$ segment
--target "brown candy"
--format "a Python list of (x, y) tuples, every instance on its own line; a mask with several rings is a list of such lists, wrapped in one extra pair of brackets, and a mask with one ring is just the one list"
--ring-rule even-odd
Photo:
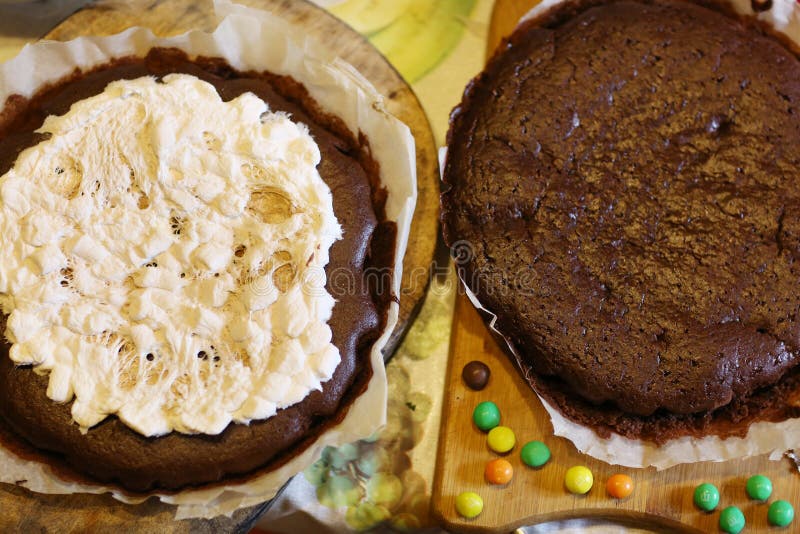
[(486, 385), (489, 379), (490, 373), (489, 367), (484, 363), (480, 361), (472, 361), (465, 365), (462, 371), (462, 378), (467, 386), (471, 389), (478, 391), (483, 389)]

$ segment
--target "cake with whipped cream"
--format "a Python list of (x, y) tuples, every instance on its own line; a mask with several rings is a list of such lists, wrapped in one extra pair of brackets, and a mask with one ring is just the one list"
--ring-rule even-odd
[(573, 420), (605, 437), (614, 434), (661, 443), (681, 436), (743, 436), (753, 421), (781, 421), (800, 416), (800, 302), (797, 291), (800, 225), (795, 178), (800, 159), (797, 113), (800, 100), (800, 60), (791, 48), (752, 19), (737, 16), (723, 3), (670, 0), (581, 0), (556, 3), (520, 25), (468, 88), (451, 117), (442, 199), (444, 240), (463, 254), (456, 258), (462, 279), (485, 308), (498, 316), (493, 324), (508, 342), (523, 374), (537, 392)]
[(389, 287), (369, 286), (364, 270), (391, 268), (395, 226), (385, 220), (376, 166), (363, 143), (352, 138), (335, 116), (322, 112), (294, 80), (266, 73), (239, 73), (218, 59), (190, 59), (176, 50), (155, 49), (145, 59), (125, 58), (46, 88), (29, 100), (9, 101), (0, 119), (0, 238), (5, 253), (0, 266), (0, 296), (7, 343), (0, 359), (0, 436), (13, 446), (33, 450), (75, 476), (116, 484), (128, 490), (174, 489), (244, 476), (281, 465), (342, 416), (370, 378), (368, 351), (384, 323)]

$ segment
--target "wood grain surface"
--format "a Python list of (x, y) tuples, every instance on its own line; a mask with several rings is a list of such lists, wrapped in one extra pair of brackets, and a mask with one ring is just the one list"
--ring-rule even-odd
[[(748, 476), (759, 473), (769, 476), (774, 486), (772, 500), (785, 499), (797, 506), (800, 502), (800, 476), (788, 460), (773, 462), (763, 456), (739, 461), (685, 465), (658, 472), (654, 469), (634, 469), (610, 465), (579, 453), (568, 440), (554, 436), (547, 413), (513, 364), (486, 329), (480, 316), (467, 298), (459, 294), (456, 303), (439, 447), (432, 497), (433, 513), (452, 532), (509, 532), (519, 526), (576, 518), (606, 521), (667, 532), (717, 532), (720, 509), (734, 504), (746, 514), (747, 532), (770, 532), (781, 531), (767, 524), (768, 505), (749, 500), (745, 493), (745, 481)], [(514, 477), (507, 486), (491, 486), (483, 480), (483, 471), (487, 462), (499, 456), (487, 448), (486, 434), (477, 429), (470, 419), (474, 406), (489, 399), (500, 407), (502, 424), (514, 430), (518, 443), (506, 457), (514, 468)], [(586, 465), (594, 474), (594, 486), (587, 496), (574, 496), (564, 489), (564, 473), (572, 465)], [(486, 388), (479, 392), (467, 389), (460, 376), (463, 365), (474, 359), (483, 361), (491, 367), (491, 378)], [(539, 470), (526, 467), (518, 457), (521, 446), (532, 439), (547, 443), (552, 453), (551, 461)], [(697, 510), (692, 501), (694, 486), (709, 481), (719, 488), (721, 496), (719, 511), (709, 514)], [(475, 491), (484, 499), (484, 511), (475, 520), (462, 519), (455, 511), (455, 496), (464, 491)], [(635, 486), (634, 493), (626, 500), (618, 501), (607, 496), (605, 486), (607, 479), (618, 472), (632, 476)]]
[[(269, 10), (300, 26), (352, 64), (386, 97), (386, 108), (410, 127), (416, 142), (419, 198), (404, 263), (403, 290), (399, 323), (385, 351), (386, 357), (390, 356), (415, 316), (423, 299), (438, 237), (438, 164), (433, 136), (421, 106), (410, 88), (379, 52), (359, 34), (325, 11), (304, 0), (236, 0), (240, 3)], [(221, 532), (246, 532), (266, 508), (267, 503), (235, 513), (232, 518), (219, 518), (209, 521), (196, 520), (174, 521), (174, 508), (153, 499), (136, 506), (122, 504), (109, 496), (81, 495), (60, 496), (35, 494), (18, 487), (0, 483), (0, 532), (91, 532), (95, 533), (138, 532), (146, 533)], [(170, 36), (193, 29), (212, 30), (216, 25), (211, 0), (145, 0), (133, 2), (108, 2), (88, 7), (74, 14), (46, 35), (47, 39), (67, 40), (83, 35), (111, 35), (134, 25), (150, 27), (156, 34)]]
[[(797, 508), (800, 504), (800, 476), (789, 460), (771, 462), (764, 456), (729, 462), (682, 465), (659, 472), (654, 469), (634, 469), (610, 465), (579, 453), (568, 440), (555, 436), (546, 411), (505, 353), (486, 328), (480, 316), (465, 295), (459, 294), (456, 302), (443, 410), (441, 431), (432, 498), (433, 514), (450, 530), (457, 532), (508, 532), (520, 526), (580, 518), (593, 522), (605, 521), (663, 532), (719, 533), (719, 511), (729, 505), (739, 506), (746, 518), (746, 532), (800, 532), (798, 520), (785, 530), (770, 526), (767, 521), (768, 505), (750, 500), (745, 493), (746, 478), (759, 473), (769, 476), (775, 488), (769, 502), (779, 499), (787, 500)], [(486, 463), (499, 456), (488, 449), (485, 435), (471, 422), (473, 407), (485, 400), (491, 400), (499, 406), (502, 416), (501, 424), (514, 429), (518, 443), (506, 457), (514, 467), (514, 479), (506, 486), (492, 486), (485, 482), (483, 473)], [(501, 39), (512, 31), (517, 21), (535, 2), (528, 0), (496, 0), (487, 52), (491, 54)], [(586, 496), (574, 496), (564, 489), (564, 474), (573, 465), (586, 465), (594, 473), (594, 486)], [(463, 365), (475, 359), (488, 363), (492, 373), (488, 386), (481, 392), (469, 390), (460, 378)], [(551, 462), (539, 469), (528, 468), (519, 459), (520, 446), (531, 440), (540, 440), (548, 445), (552, 453)], [(704, 513), (693, 505), (693, 489), (702, 482), (711, 482), (720, 489), (720, 504), (716, 512)], [(455, 497), (463, 491), (476, 491), (484, 500), (484, 510), (477, 518), (467, 521), (455, 511)], [(609, 477), (618, 472), (632, 476), (635, 486), (634, 494), (620, 502), (607, 496), (605, 485)]]

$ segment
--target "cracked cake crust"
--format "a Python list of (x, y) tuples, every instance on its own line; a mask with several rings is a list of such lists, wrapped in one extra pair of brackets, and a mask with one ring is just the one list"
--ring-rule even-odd
[(609, 415), (601, 427), (640, 436), (642, 421), (656, 418), (686, 421), (759, 395), (797, 366), (800, 341), (798, 282), (800, 265), (800, 200), (793, 178), (800, 163), (800, 124), (796, 116), (800, 94), (800, 65), (796, 56), (760, 28), (706, 5), (670, 0), (568, 3), (522, 26), (470, 85), (451, 118), (442, 200), (445, 241), (469, 243), (469, 258), (458, 263), (464, 281), (488, 310), (498, 315), (496, 327), (511, 340), (535, 376), (533, 382), (560, 406), (572, 398), (598, 422), (602, 412)]

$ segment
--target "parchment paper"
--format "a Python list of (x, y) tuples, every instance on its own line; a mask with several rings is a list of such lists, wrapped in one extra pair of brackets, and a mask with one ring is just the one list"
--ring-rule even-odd
[[(637, 468), (653, 466), (657, 469), (665, 469), (679, 464), (706, 461), (722, 461), (766, 454), (773, 460), (779, 460), (787, 449), (796, 448), (800, 442), (800, 419), (790, 419), (779, 423), (759, 422), (751, 424), (745, 438), (731, 437), (724, 439), (714, 436), (699, 438), (686, 437), (670, 440), (660, 446), (647, 441), (630, 439), (614, 433), (608, 438), (602, 438), (590, 428), (578, 424), (564, 417), (560, 411), (539, 395), (540, 400), (550, 416), (555, 434), (569, 439), (580, 452), (611, 464)], [(800, 8), (794, 0), (773, 0), (773, 7), (768, 11), (757, 14), (758, 19), (770, 25), (795, 43), (800, 45)], [(467, 295), (475, 307), (490, 315), (489, 328), (503, 338), (517, 361), (518, 368), (525, 364), (511, 341), (495, 328), (496, 315), (482, 305), (475, 294), (461, 280)], [(539, 16), (565, 0), (544, 0), (520, 19), (520, 23)], [(729, 0), (737, 13), (749, 16), (755, 15), (749, 0)], [(447, 152), (445, 148), (440, 151), (440, 169), (444, 169)]]
[[(0, 103), (13, 93), (29, 97), (43, 84), (61, 79), (78, 67), (85, 69), (104, 63), (115, 57), (144, 54), (153, 47), (178, 47), (190, 54), (225, 58), (236, 69), (266, 71), (290, 76), (302, 83), (320, 106), (340, 117), (355, 135), (361, 130), (369, 139), (373, 157), (380, 163), (382, 183), (388, 191), (386, 217), (397, 222), (396, 262), (391, 290), (400, 296), (402, 265), (417, 195), (414, 140), (408, 128), (385, 110), (381, 95), (353, 67), (307, 36), (302, 30), (269, 13), (220, 0), (214, 4), (221, 23), (213, 33), (195, 31), (169, 38), (158, 38), (148, 29), (132, 28), (110, 37), (82, 37), (69, 42), (39, 42), (25, 47), (16, 58), (0, 65)], [(273, 497), (287, 480), (310, 465), (327, 445), (339, 445), (370, 436), (386, 422), (387, 387), (382, 349), (397, 322), (399, 305), (391, 303), (386, 328), (371, 350), (372, 377), (367, 389), (352, 405), (342, 423), (326, 432), (304, 451), (282, 467), (244, 483), (189, 490), (172, 495), (156, 494), (161, 501), (177, 505), (176, 518), (209, 518), (262, 502)], [(151, 495), (131, 497), (111, 487), (76, 483), (60, 478), (46, 465), (21, 459), (0, 446), (0, 481), (13, 484), (18, 480), (25, 480), (22, 486), (39, 493), (110, 493), (119, 500), (130, 503), (141, 502)]]

